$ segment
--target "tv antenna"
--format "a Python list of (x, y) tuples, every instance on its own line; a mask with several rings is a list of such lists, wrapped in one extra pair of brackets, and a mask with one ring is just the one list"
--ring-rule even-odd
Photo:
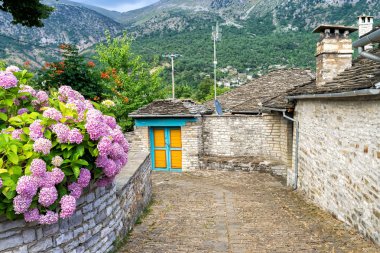
[(161, 55), (165, 58), (171, 58), (172, 72), (172, 98), (174, 101), (175, 97), (175, 86), (174, 69), (174, 59), (178, 57), (179, 57), (183, 56), (179, 54), (168, 54), (166, 55)]
[(221, 41), (221, 33), (222, 29), (219, 27), (219, 23), (217, 21), (215, 28), (213, 25), (212, 30), (212, 37), (214, 45), (214, 62), (213, 60), (214, 68), (214, 98), (216, 102), (217, 96), (217, 84), (216, 79), (217, 65), (217, 61), (216, 46), (217, 42)]

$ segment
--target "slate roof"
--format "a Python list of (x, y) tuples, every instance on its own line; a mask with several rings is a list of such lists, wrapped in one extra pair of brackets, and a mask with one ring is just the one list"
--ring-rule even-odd
[(191, 100), (167, 99), (168, 100), (157, 100), (129, 114), (129, 116), (133, 118), (142, 117), (153, 117), (158, 116), (165, 117), (165, 116), (169, 117), (174, 116), (193, 117), (197, 115), (209, 114), (213, 113), (211, 109), (204, 105), (198, 104)]
[[(217, 97), (222, 106), (223, 111), (235, 113), (252, 113), (259, 112), (260, 108), (259, 104), (271, 98), (284, 93), (288, 90), (297, 86), (302, 85), (311, 81), (315, 78), (313, 73), (309, 70), (295, 69), (282, 69), (273, 71), (264, 76), (254, 79), (250, 83), (234, 89), (224, 94)], [(206, 106), (213, 108), (213, 100), (205, 103)]]
[[(309, 84), (298, 88), (292, 91), (288, 92), (288, 95), (291, 96), (313, 94), (338, 93), (371, 88), (375, 87), (375, 84), (380, 82), (380, 63), (367, 59), (363, 57), (360, 57), (353, 62), (353, 66), (341, 73), (335, 78), (331, 81), (322, 86), (317, 87), (315, 82)], [(370, 53), (380, 56), (380, 49), (375, 49)]]
[[(294, 102), (288, 100), (286, 97), (290, 96), (307, 95), (317, 94), (338, 93), (346, 92), (364, 89), (375, 88), (375, 84), (380, 83), (380, 63), (359, 56), (357, 59), (353, 61), (353, 66), (341, 73), (331, 81), (320, 87), (317, 87), (315, 81), (291, 89), (285, 92), (262, 103), (264, 107), (275, 108), (279, 109), (280, 108), (287, 109), (294, 108)], [(380, 49), (375, 49), (370, 53), (380, 56)]]

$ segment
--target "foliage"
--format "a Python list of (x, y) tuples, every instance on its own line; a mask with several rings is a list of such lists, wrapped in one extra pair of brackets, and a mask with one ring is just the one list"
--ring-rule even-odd
[(117, 118), (120, 125), (124, 130), (131, 130), (133, 122), (128, 116), (129, 113), (157, 99), (167, 97), (167, 89), (163, 85), (160, 76), (161, 68), (152, 69), (147, 63), (142, 61), (140, 57), (133, 54), (130, 49), (132, 41), (126, 34), (117, 38), (112, 38), (108, 32), (106, 34), (107, 41), (97, 46), (96, 50), (98, 55), (98, 59), (104, 66), (104, 70), (101, 75), (103, 85), (111, 91), (110, 99), (115, 101), (115, 106), (109, 108), (110, 112)]
[(128, 144), (114, 118), (103, 114), (98, 109), (98, 105), (87, 100), (78, 92), (67, 86), (61, 86), (57, 92), (47, 93), (43, 91), (38, 91), (27, 85), (33, 75), (25, 70), (21, 71), (16, 67), (12, 66), (0, 72), (0, 126), (2, 130), (0, 137), (0, 215), (5, 214), (9, 220), (23, 216), (27, 222), (37, 221), (41, 224), (49, 224), (56, 223), (59, 218), (68, 218), (75, 212), (76, 201), (81, 195), (83, 189), (94, 183), (101, 187), (110, 184), (127, 161)]
[[(209, 101), (214, 99), (215, 92), (214, 89), (214, 83), (213, 79), (207, 78), (205, 78), (199, 85), (197, 90), (196, 91), (193, 96), (194, 99), (201, 102)], [(217, 95), (220, 95), (230, 90), (229, 88), (219, 87), (217, 87)]]
[(34, 26), (39, 27), (43, 26), (42, 20), (48, 18), (54, 9), (52, 7), (42, 4), (40, 0), (2, 0), (0, 4), (0, 10), (11, 13), (13, 17), (13, 23), (18, 24), (29, 27), (33, 27)]
[(78, 91), (87, 99), (99, 100), (102, 96), (103, 93), (108, 91), (101, 85), (100, 78), (100, 74), (93, 61), (86, 62), (83, 56), (79, 55), (78, 50), (74, 45), (62, 44), (60, 48), (62, 52), (62, 61), (58, 62), (48, 63), (40, 70), (36, 85), (38, 88), (53, 89), (57, 90), (61, 85), (70, 85), (73, 89)]

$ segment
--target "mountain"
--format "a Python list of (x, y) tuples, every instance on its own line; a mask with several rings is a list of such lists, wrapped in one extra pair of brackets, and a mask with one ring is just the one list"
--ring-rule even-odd
[[(163, 65), (168, 61), (160, 56), (171, 52), (181, 54), (181, 58), (176, 59), (176, 77), (177, 83), (194, 87), (212, 73), (213, 52), (211, 36), (212, 27), (218, 21), (222, 29), (222, 40), (217, 44), (218, 54), (219, 79), (240, 78), (235, 70), (232, 77), (225, 73), (225, 69), (235, 69), (243, 75), (253, 76), (262, 74), (273, 68), (293, 67), (314, 68), (315, 63), (314, 54), (318, 35), (310, 33), (318, 24), (327, 23), (350, 25), (356, 25), (356, 17), (361, 14), (371, 14), (378, 18), (380, 17), (380, 0), (215, 0), (163, 0), (144, 8), (124, 13), (106, 10), (96, 7), (63, 0), (45, 0), (57, 9), (50, 18), (45, 21), (45, 27), (41, 29), (16, 26), (10, 24), (11, 16), (0, 12), (0, 57), (16, 62), (31, 60), (37, 64), (55, 56), (57, 52), (53, 50), (60, 43), (77, 43), (82, 50), (91, 51), (99, 41), (103, 40), (104, 30), (109, 30), (114, 34), (121, 33), (125, 28), (134, 37), (133, 50), (149, 62), (158, 57)], [(164, 73), (166, 77), (170, 78), (169, 73)]]
[(109, 30), (114, 35), (119, 34), (125, 29), (123, 25), (110, 18), (103, 15), (98, 12), (80, 5), (73, 5), (67, 1), (51, 1), (51, 3), (56, 9), (48, 19), (44, 23), (44, 28), (29, 28), (18, 25), (11, 24), (12, 18), (10, 14), (0, 11), (0, 58), (5, 59), (12, 63), (22, 64), (22, 62), (29, 61), (35, 66), (43, 64), (44, 60), (56, 59), (58, 53), (58, 49), (59, 44), (66, 43), (76, 44), (82, 50), (93, 46), (103, 40), (105, 30)]

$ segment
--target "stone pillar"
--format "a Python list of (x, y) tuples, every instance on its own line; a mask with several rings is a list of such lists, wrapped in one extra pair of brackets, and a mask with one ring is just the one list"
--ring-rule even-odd
[(338, 26), (328, 25), (321, 25), (314, 30), (314, 33), (320, 33), (320, 40), (317, 44), (316, 57), (316, 64), (317, 68), (316, 72), (316, 82), (317, 86), (323, 86), (328, 82), (333, 80), (338, 74), (342, 72), (346, 69), (352, 67), (352, 53), (353, 55), (352, 41), (349, 37), (349, 33), (356, 31), (357, 29), (353, 27)]
[[(373, 30), (374, 17), (373, 16), (361, 15), (362, 16), (358, 16), (359, 37), (361, 37), (366, 34)], [(368, 45), (364, 47), (365, 50), (369, 50), (373, 49), (373, 45), (371, 44)]]

